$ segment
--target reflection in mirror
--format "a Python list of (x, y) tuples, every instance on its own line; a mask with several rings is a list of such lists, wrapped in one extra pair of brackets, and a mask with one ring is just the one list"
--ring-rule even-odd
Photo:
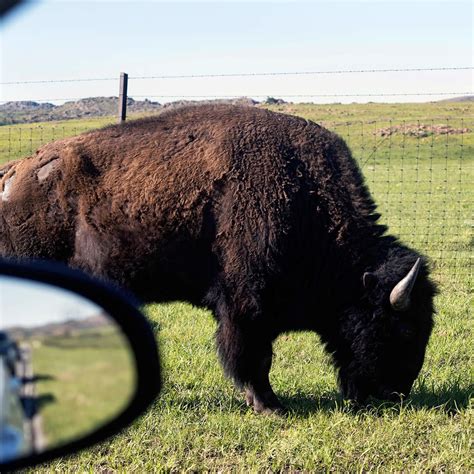
[(0, 276), (0, 462), (5, 462), (48, 450), (84, 437), (102, 426), (120, 414), (129, 404), (136, 388), (136, 376), (133, 354), (128, 342), (117, 323), (98, 306), (82, 297), (66, 290), (41, 283), (12, 277)]

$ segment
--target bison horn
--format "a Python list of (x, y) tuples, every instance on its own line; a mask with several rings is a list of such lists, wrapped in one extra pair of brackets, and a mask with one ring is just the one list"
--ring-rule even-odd
[(410, 295), (417, 277), (419, 270), (421, 266), (421, 260), (419, 257), (408, 273), (393, 289), (390, 294), (390, 301), (392, 308), (396, 311), (405, 311), (409, 308), (410, 304)]

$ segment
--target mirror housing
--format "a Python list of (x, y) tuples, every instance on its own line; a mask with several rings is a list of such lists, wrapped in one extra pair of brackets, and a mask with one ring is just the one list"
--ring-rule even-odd
[(24, 263), (4, 260), (0, 259), (0, 276), (7, 276), (30, 283), (34, 282), (48, 285), (54, 288), (66, 290), (79, 296), (100, 307), (120, 329), (130, 348), (136, 374), (134, 392), (126, 406), (119, 414), (91, 433), (60, 446), (37, 453), (29, 454), (24, 457), (0, 463), (0, 472), (8, 471), (27, 467), (73, 453), (97, 443), (117, 433), (128, 425), (146, 409), (159, 393), (161, 386), (159, 356), (153, 331), (143, 315), (138, 309), (139, 304), (132, 296), (104, 282), (92, 278), (79, 271), (71, 269), (59, 264), (42, 261)]

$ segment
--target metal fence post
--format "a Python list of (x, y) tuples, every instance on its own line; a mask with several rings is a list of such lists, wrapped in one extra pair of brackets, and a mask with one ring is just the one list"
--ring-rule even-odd
[(127, 105), (127, 95), (128, 77), (127, 73), (122, 72), (120, 75), (119, 103), (119, 123), (123, 123), (126, 119)]

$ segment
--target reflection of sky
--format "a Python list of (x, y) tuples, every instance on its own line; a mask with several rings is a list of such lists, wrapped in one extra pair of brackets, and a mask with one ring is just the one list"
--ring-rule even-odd
[(84, 319), (93, 316), (97, 316), (104, 312), (100, 307), (84, 298), (69, 291), (42, 283), (6, 276), (0, 276), (0, 329), (17, 326), (26, 327), (33, 327), (51, 323), (57, 323), (72, 320)]

